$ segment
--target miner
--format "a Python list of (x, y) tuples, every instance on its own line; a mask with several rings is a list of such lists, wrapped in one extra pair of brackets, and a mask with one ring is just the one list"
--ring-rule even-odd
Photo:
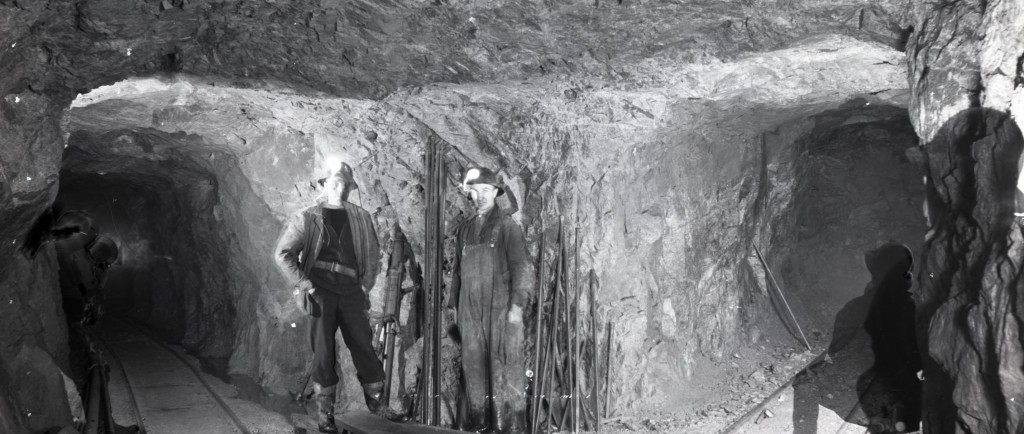
[(329, 433), (337, 432), (333, 412), (336, 388), (338, 384), (335, 333), (339, 329), (352, 358), (360, 382), (363, 388), (366, 405), (371, 412), (395, 421), (402, 418), (381, 403), (385, 378), (383, 368), (372, 347), (372, 334), (367, 312), (370, 307), (368, 293), (372, 288), (379, 268), (379, 248), (376, 234), (369, 212), (348, 201), (349, 193), (358, 188), (350, 167), (342, 162), (340, 169), (324, 180), (324, 195), (318, 203), (295, 214), (287, 223), (278, 241), (275, 253), (277, 263), (291, 284), (300, 306), (311, 318), (311, 338), (314, 359), (312, 373), (314, 399), (317, 409), (317, 421), (320, 432)]
[(523, 420), (525, 404), (522, 347), (523, 326), (522, 310), (532, 279), (523, 233), (518, 224), (495, 203), (495, 199), (504, 193), (504, 187), (494, 172), (486, 168), (474, 168), (467, 171), (462, 187), (476, 206), (476, 213), (457, 228), (457, 240), (451, 292), (448, 303), (457, 322), (461, 338), (461, 352), (464, 395), (467, 412), (460, 429), (489, 432), (517, 432)]

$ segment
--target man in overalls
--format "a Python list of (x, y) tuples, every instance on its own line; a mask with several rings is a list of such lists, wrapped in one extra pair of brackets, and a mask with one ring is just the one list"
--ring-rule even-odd
[(368, 408), (371, 412), (395, 421), (403, 419), (381, 403), (384, 375), (383, 367), (372, 346), (372, 332), (367, 314), (369, 307), (368, 293), (373, 287), (379, 267), (380, 250), (370, 214), (360, 207), (347, 201), (349, 193), (357, 187), (350, 167), (343, 163), (340, 169), (324, 182), (326, 202), (320, 202), (296, 214), (287, 222), (275, 249), (276, 260), (284, 275), (294, 286), (298, 300), (302, 301), (308, 292), (313, 300), (304, 309), (311, 318), (311, 338), (314, 355), (312, 378), (320, 433), (337, 433), (333, 415), (336, 387), (338, 383), (335, 334), (339, 328), (352, 357)]
[(457, 230), (456, 258), (451, 292), (448, 304), (457, 320), (461, 337), (461, 353), (466, 409), (462, 429), (483, 432), (517, 432), (523, 420), (525, 409), (522, 307), (532, 286), (531, 266), (527, 256), (524, 235), (518, 224), (495, 204), (495, 199), (505, 191), (495, 172), (485, 168), (475, 168), (467, 171), (463, 187), (475, 204), (477, 211), (476, 216), (462, 223)]

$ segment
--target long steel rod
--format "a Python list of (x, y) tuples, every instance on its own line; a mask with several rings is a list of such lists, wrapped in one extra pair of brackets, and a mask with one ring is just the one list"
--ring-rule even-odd
[(432, 274), (434, 269), (433, 265), (435, 261), (433, 247), (432, 217), (431, 210), (433, 206), (433, 186), (432, 180), (433, 158), (433, 143), (432, 138), (428, 138), (424, 158), (424, 164), (427, 204), (424, 210), (425, 226), (424, 240), (425, 244), (425, 263), (426, 285), (423, 298), (422, 313), (423, 334), (422, 339), (420, 380), (421, 384), (420, 405), (420, 422), (429, 425), (431, 412), (430, 405), (431, 388), (430, 383), (430, 353), (432, 333), (430, 333), (431, 321), (430, 307), (432, 301), (433, 281)]
[(558, 420), (558, 429), (563, 430), (572, 422), (567, 419), (572, 413), (571, 381), (569, 379), (569, 365), (572, 361), (572, 345), (571, 338), (572, 332), (569, 328), (569, 293), (571, 284), (568, 278), (568, 269), (572, 264), (568, 258), (569, 249), (562, 245), (562, 272), (560, 277), (562, 281), (562, 301), (564, 301), (560, 319), (565, 322), (564, 346), (558, 348), (564, 348), (563, 353), (558, 356), (559, 366), (558, 373), (560, 377), (559, 386), (560, 395), (559, 400), (562, 410)]
[(779, 295), (788, 313), (797, 329), (804, 344), (808, 350), (812, 350), (798, 322), (778, 284), (765, 260), (757, 247), (756, 243), (751, 243), (760, 261), (764, 267), (771, 281)]
[(560, 389), (564, 403), (559, 421), (559, 430), (564, 429), (572, 423), (569, 419), (572, 413), (572, 384), (571, 379), (572, 365), (572, 344), (571, 337), (573, 332), (570, 328), (571, 308), (571, 301), (569, 297), (571, 288), (571, 283), (568, 277), (570, 267), (572, 264), (569, 259), (567, 247), (563, 245), (563, 267), (562, 278), (564, 279), (563, 286), (564, 308), (562, 315), (565, 324), (564, 347), (564, 353), (559, 359), (562, 363), (560, 371), (561, 378)]
[(421, 422), (428, 425), (436, 425), (440, 423), (440, 301), (443, 282), (440, 270), (440, 265), (443, 258), (442, 229), (444, 186), (443, 159), (443, 145), (436, 136), (431, 136), (428, 140), (425, 158), (427, 205), (425, 211), (425, 239), (426, 287), (423, 310), (424, 321), (422, 357), (421, 368), (422, 394), (420, 398)]
[(596, 273), (592, 267), (589, 273), (589, 280), (590, 324), (592, 352), (591, 367), (589, 378), (590, 382), (590, 400), (593, 411), (593, 415), (594, 419), (592, 429), (596, 432), (600, 432), (600, 414), (597, 405), (598, 380), (597, 378), (598, 372), (599, 348), (597, 338), (596, 305)]
[[(541, 359), (540, 353), (543, 323), (543, 309), (545, 298), (545, 242), (544, 223), (542, 218), (540, 224), (540, 235), (538, 253), (539, 258), (538, 267), (538, 282), (535, 324), (534, 353), (534, 362), (531, 370), (533, 374), (532, 378), (533, 382), (532, 392), (530, 402), (529, 434), (534, 434), (536, 429), (536, 419), (539, 414), (537, 407), (540, 401), (539, 387), (542, 382), (540, 373)], [(543, 196), (542, 199), (541, 209), (543, 214), (544, 204)]]
[(580, 326), (580, 306), (581, 294), (579, 276), (579, 218), (577, 213), (576, 222), (576, 226), (574, 230), (574, 250), (573, 255), (574, 265), (573, 282), (574, 300), (573, 313), (572, 360), (570, 364), (572, 368), (571, 378), (572, 390), (570, 395), (573, 407), (572, 430), (574, 433), (579, 431), (580, 427), (579, 421), (580, 411), (580, 396), (579, 373), (581, 365), (580, 362), (580, 338), (579, 334)]
[(562, 283), (564, 251), (564, 232), (562, 222), (559, 218), (558, 254), (556, 261), (555, 286), (551, 315), (551, 327), (549, 335), (548, 351), (546, 355), (545, 380), (544, 394), (548, 404), (545, 420), (545, 432), (550, 432), (550, 427), (554, 414), (555, 402), (561, 398), (552, 396), (552, 384), (560, 357), (557, 350), (559, 332), (558, 325), (558, 318), (560, 307)]
[(431, 283), (430, 278), (432, 259), (432, 254), (430, 250), (429, 211), (430, 192), (429, 179), (429, 164), (430, 146), (428, 141), (424, 151), (423, 168), (425, 175), (425, 182), (426, 186), (425, 197), (427, 204), (424, 209), (424, 263), (425, 285), (420, 307), (421, 339), (422, 345), (421, 349), (420, 372), (418, 396), (418, 422), (426, 423), (427, 406), (426, 402), (427, 390), (426, 363), (428, 359), (427, 346), (428, 335), (426, 331), (428, 327), (427, 308)]
[(433, 404), (433, 412), (432, 416), (435, 426), (440, 424), (440, 411), (441, 403), (440, 398), (441, 372), (440, 368), (441, 352), (441, 317), (442, 305), (441, 300), (443, 281), (441, 270), (441, 264), (443, 260), (443, 237), (444, 199), (446, 191), (445, 152), (445, 143), (435, 141), (435, 181), (436, 185), (435, 210), (435, 245), (437, 255), (435, 263), (434, 281), (435, 285), (433, 319), (433, 341), (434, 347), (432, 363), (432, 370), (434, 387)]
[(605, 360), (606, 358), (605, 387), (604, 415), (607, 419), (610, 415), (611, 378), (611, 359), (612, 345), (614, 334), (614, 324), (610, 320), (606, 324), (606, 331), (607, 335), (606, 340), (606, 349)]

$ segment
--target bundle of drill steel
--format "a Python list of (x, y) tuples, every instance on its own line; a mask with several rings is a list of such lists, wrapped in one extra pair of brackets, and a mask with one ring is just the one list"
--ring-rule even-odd
[(419, 421), (424, 424), (436, 426), (440, 424), (441, 401), (440, 396), (440, 369), (442, 317), (442, 300), (443, 281), (442, 277), (444, 218), (444, 207), (447, 181), (445, 160), (448, 144), (432, 134), (427, 142), (424, 166), (426, 174), (425, 240), (424, 269), (423, 328), (423, 343), (419, 398)]
[[(579, 238), (578, 229), (574, 238), (575, 246), (569, 254), (565, 234), (560, 221), (554, 266), (554, 280), (552, 285), (546, 280), (543, 238), (541, 242), (540, 276), (534, 344), (533, 379), (529, 395), (529, 432), (534, 433), (560, 431), (599, 430), (598, 390), (596, 320), (595, 275), (592, 270), (589, 274), (591, 281), (588, 292), (589, 312), (583, 313), (580, 308), (583, 292), (579, 283)], [(586, 316), (590, 317), (588, 334), (583, 332)]]

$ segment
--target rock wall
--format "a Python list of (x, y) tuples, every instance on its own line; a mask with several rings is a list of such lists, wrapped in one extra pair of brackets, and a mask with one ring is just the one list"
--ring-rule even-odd
[[(643, 360), (646, 346), (709, 327), (707, 337), (675, 339), (660, 354), (716, 353), (738, 340), (729, 331), (761, 310), (729, 311), (728, 306), (756, 306), (754, 291), (739, 288), (758, 280), (754, 273), (737, 273), (717, 258), (743, 256), (753, 223), (745, 222), (720, 241), (707, 233), (734, 224), (759, 206), (782, 210), (789, 201), (786, 177), (771, 171), (786, 167), (786, 151), (762, 155), (759, 135), (781, 123), (833, 108), (853, 95), (878, 92), (880, 102), (890, 101), (904, 87), (897, 54), (885, 47), (902, 47), (900, 19), (905, 2), (736, 1), (715, 4), (638, 2), (437, 2), (231, 1), (211, 0), (126, 2), (119, 0), (80, 2), (2, 0), (0, 10), (0, 222), (0, 266), (1, 295), (29, 301), (20, 307), (0, 304), (2, 318), (20, 326), (0, 332), (0, 357), (10, 378), (17, 377), (12, 362), (26, 348), (40, 348), (59, 366), (66, 363), (53, 262), (30, 261), (15, 251), (32, 221), (56, 198), (64, 144), (86, 145), (60, 124), (62, 113), (78, 94), (137, 75), (191, 73), (214, 85), (362, 98), (327, 103), (302, 97), (255, 103), (247, 99), (277, 100), (271, 92), (256, 91), (228, 104), (155, 100), (160, 109), (136, 110), (108, 104), (93, 131), (112, 134), (101, 150), (116, 159), (191, 160), (190, 169), (212, 183), (195, 188), (191, 174), (160, 175), (183, 181), (160, 196), (168, 216), (151, 216), (202, 254), (188, 270), (210, 270), (215, 262), (231, 272), (230, 280), (199, 272), (145, 283), (170, 298), (153, 300), (153, 304), (182, 303), (181, 316), (212, 320), (187, 323), (179, 332), (197, 347), (219, 356), (232, 346), (232, 369), (253, 375), (272, 390), (285, 390), (301, 368), (290, 354), (304, 335), (290, 324), (298, 318), (282, 291), (265, 255), (284, 215), (310, 201), (326, 155), (335, 152), (367, 164), (360, 168), (366, 207), (379, 210), (381, 234), (392, 218), (414, 227), (420, 198), (414, 182), (421, 140), (433, 130), (458, 147), (455, 165), (470, 161), (500, 166), (524, 202), (522, 220), (530, 231), (543, 214), (549, 224), (557, 213), (580, 216), (586, 255), (597, 269), (625, 257), (624, 273), (602, 276), (602, 300), (618, 307), (601, 315), (634, 324), (619, 361)], [(8, 414), (0, 404), (0, 419), (22, 427), (64, 424), (57, 411), (29, 420), (23, 410), (35, 404), (4, 389), (0, 396), (20, 412)], [(658, 381), (627, 374), (618, 387), (628, 398), (651, 395)], [(154, 242), (152, 261), (139, 266), (170, 270), (167, 258), (187, 258), (195, 252), (166, 250)], [(666, 182), (647, 188), (647, 180), (670, 179), (680, 160), (697, 177), (681, 186)], [(755, 168), (774, 177), (771, 190), (740, 176), (740, 170)], [(42, 381), (32, 383), (46, 402), (60, 404), (63, 391)], [(574, 205), (592, 183), (597, 186), (592, 204)], [(687, 374), (665, 356), (662, 365), (675, 376)], [(717, 298), (717, 284), (746, 281)], [(211, 331), (236, 329), (230, 345)], [(686, 264), (660, 263), (657, 258), (680, 254)], [(670, 296), (682, 284), (700, 290)], [(708, 321), (697, 328), (685, 319), (692, 316)], [(706, 254), (697, 252), (706, 241), (717, 245)], [(183, 227), (184, 217), (195, 217), (195, 226)], [(220, 115), (223, 125), (202, 125)], [(122, 119), (122, 125), (103, 125), (107, 119)], [(600, 229), (611, 221), (624, 230)], [(630, 255), (610, 253), (625, 245)], [(190, 153), (173, 153), (184, 142)], [(263, 321), (245, 322), (256, 311)], [(780, 50), (800, 40), (799, 49)], [(175, 322), (176, 313), (157, 322)], [(540, 193), (549, 199), (541, 210)]]
[[(285, 216), (314, 202), (329, 158), (340, 157), (352, 163), (362, 190), (353, 199), (372, 212), (383, 245), (394, 221), (399, 221), (418, 250), (422, 242), (422, 151), (426, 136), (433, 133), (451, 143), (449, 171), (449, 222), (457, 221), (471, 206), (455, 189), (462, 169), (472, 163), (498, 168), (509, 184), (535, 258), (542, 220), (550, 241), (559, 215), (570, 230), (579, 227), (582, 273), (595, 268), (599, 282), (599, 320), (617, 323), (616, 364), (639, 367), (617, 375), (615, 406), (625, 410), (648, 401), (673, 402), (672, 385), (688, 381), (696, 359), (718, 359), (732, 347), (758, 339), (757, 327), (771, 319), (762, 276), (750, 266), (750, 241), (756, 239), (770, 253), (793, 200), (794, 177), (801, 155), (793, 138), (771, 133), (778, 126), (842, 106), (850, 97), (884, 90), (869, 101), (899, 105), (899, 92), (883, 92), (899, 86), (898, 69), (873, 65), (899, 54), (841, 38), (827, 38), (764, 57), (679, 73), (692, 86), (629, 90), (598, 82), (567, 88), (561, 83), (432, 86), (399, 92), (380, 102), (312, 97), (210, 85), (185, 77), (175, 80), (137, 80), (99, 89), (76, 100), (64, 123), (71, 149), (104, 157), (77, 158), (69, 152), (65, 171), (160, 175), (175, 181), (170, 203), (183, 202), (157, 221), (175, 234), (162, 240), (185, 241), (171, 257), (196, 256), (204, 259), (175, 269), (197, 274), (183, 298), (186, 342), (215, 354), (226, 346), (211, 342), (212, 330), (235, 331), (230, 364), (233, 373), (251, 376), (276, 394), (294, 389), (304, 364), (303, 323), (269, 257)], [(835, 74), (835, 57), (863, 62), (863, 76)], [(802, 73), (752, 88), (746, 83), (768, 71)], [(345, 378), (349, 402), (359, 403), (359, 389), (353, 378)], [(202, 176), (160, 171), (167, 166), (186, 165)], [(381, 309), (382, 274), (372, 298), (375, 310)], [(159, 165), (128, 163), (153, 160)]]
[(920, 333), (930, 358), (925, 361), (925, 433), (979, 433), (1020, 432), (1023, 412), (1018, 402), (1024, 401), (1024, 372), (1021, 368), (1024, 355), (1020, 331), (1024, 308), (1021, 302), (1020, 221), (1013, 213), (1021, 211), (1018, 191), (1022, 145), (1019, 114), (1023, 99), (1021, 60), (1024, 56), (1024, 10), (1019, 2), (999, 1), (982, 2), (968, 1), (935, 5), (922, 3), (915, 11), (915, 33), (908, 48), (912, 89), (911, 114), (928, 156), (928, 209), (931, 219), (926, 243), (927, 261), (920, 275), (922, 290), (918, 297)]

